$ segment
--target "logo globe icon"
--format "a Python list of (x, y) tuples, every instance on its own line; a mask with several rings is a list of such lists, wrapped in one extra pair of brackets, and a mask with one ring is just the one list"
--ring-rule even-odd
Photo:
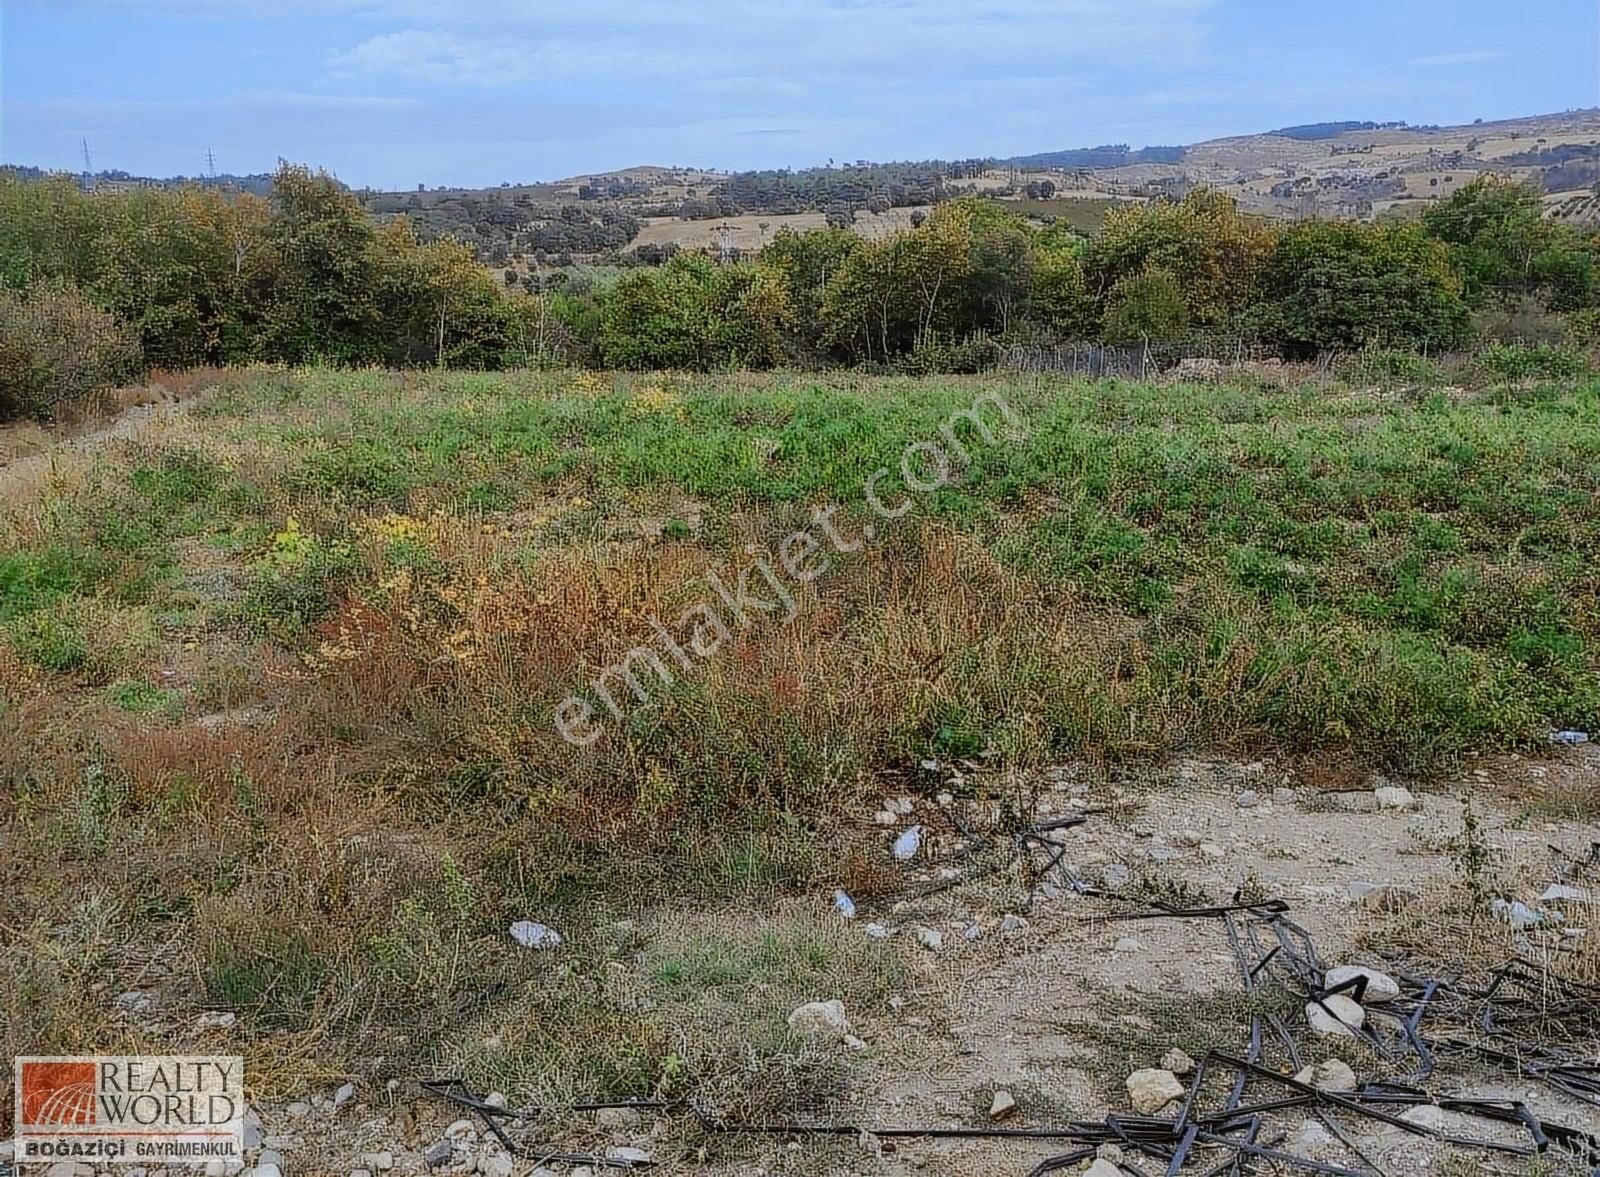
[(91, 1125), (97, 1122), (94, 1065), (79, 1063), (24, 1063), (22, 1085), (24, 1122), (31, 1125)]

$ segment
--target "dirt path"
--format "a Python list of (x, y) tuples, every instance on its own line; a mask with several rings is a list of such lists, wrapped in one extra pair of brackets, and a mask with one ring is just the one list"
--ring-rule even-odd
[(136, 439), (187, 413), (195, 398), (176, 400), (159, 388), (150, 390), (153, 399), (132, 405), (106, 420), (96, 421), (82, 428), (53, 433), (32, 425), (12, 426), (0, 434), (0, 507), (18, 508), (36, 499), (53, 475), (82, 465), (90, 453), (112, 441)]

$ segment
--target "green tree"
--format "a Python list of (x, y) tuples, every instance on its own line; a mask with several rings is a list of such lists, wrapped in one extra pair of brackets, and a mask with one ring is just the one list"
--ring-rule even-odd
[(1284, 232), (1259, 281), (1260, 298), (1252, 316), (1265, 333), (1293, 353), (1358, 349), (1372, 344), (1402, 348), (1447, 347), (1462, 344), (1468, 333), (1468, 312), (1446, 248), (1416, 225), (1386, 223), (1374, 226), (1307, 220)]
[(1595, 304), (1597, 288), (1596, 262), (1591, 243), (1569, 226), (1544, 219), (1541, 197), (1535, 188), (1490, 175), (1474, 181), (1423, 213), (1423, 224), (1430, 235), (1449, 245), (1453, 264), (1462, 279), (1468, 304), (1479, 307), (1492, 298), (1537, 293), (1552, 310), (1569, 311)]

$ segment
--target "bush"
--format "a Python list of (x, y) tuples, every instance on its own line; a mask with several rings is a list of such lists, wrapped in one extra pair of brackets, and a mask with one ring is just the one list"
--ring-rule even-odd
[(1532, 295), (1512, 295), (1491, 302), (1473, 316), (1475, 333), (1484, 342), (1535, 344), (1559, 344), (1565, 341), (1568, 325), (1565, 318), (1547, 309), (1542, 300)]
[(1152, 269), (1120, 279), (1109, 294), (1104, 325), (1105, 338), (1110, 342), (1123, 343), (1145, 338), (1170, 339), (1182, 336), (1189, 326), (1190, 315), (1181, 287), (1173, 273), (1160, 269)]
[(1484, 348), (1477, 356), (1476, 363), (1490, 377), (1506, 380), (1543, 379), (1565, 379), (1589, 374), (1593, 370), (1589, 358), (1578, 351), (1546, 344), (1496, 344)]
[(1343, 358), (1337, 365), (1338, 376), (1352, 384), (1386, 384), (1402, 383), (1431, 385), (1442, 382), (1442, 373), (1436, 363), (1414, 352), (1373, 347)]
[(138, 372), (140, 357), (138, 346), (130, 330), (91, 305), (75, 288), (62, 284), (47, 284), (22, 292), (0, 289), (0, 420), (22, 417), (48, 419), (65, 406), (81, 403)]

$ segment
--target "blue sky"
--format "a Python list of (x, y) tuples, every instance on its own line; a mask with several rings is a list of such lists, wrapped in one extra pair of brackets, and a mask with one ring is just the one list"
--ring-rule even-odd
[(326, 167), (351, 184), (387, 187), (545, 179), (647, 163), (727, 167), (801, 166), (835, 160), (1005, 155), (1108, 142), (1179, 143), (1309, 121), (1368, 118), (1453, 123), (1600, 105), (1600, 4), (1593, 0), (1331, 0), (659, 0), (0, 0), (0, 161), (76, 169), (86, 136), (97, 167), (160, 175), (200, 172), (209, 146), (223, 171), (268, 171), (279, 157)]

